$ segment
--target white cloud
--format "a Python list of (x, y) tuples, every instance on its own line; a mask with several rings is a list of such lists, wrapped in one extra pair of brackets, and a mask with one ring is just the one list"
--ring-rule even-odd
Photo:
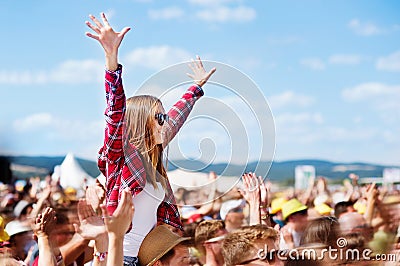
[(17, 132), (24, 133), (28, 133), (32, 131), (42, 131), (56, 138), (66, 140), (74, 139), (74, 138), (82, 140), (91, 140), (95, 136), (100, 136), (103, 134), (104, 122), (102, 121), (92, 121), (90, 122), (78, 120), (70, 120), (57, 117), (49, 113), (36, 113), (14, 121), (13, 124), (13, 129)]
[(286, 113), (280, 114), (275, 116), (275, 119), (277, 127), (280, 126), (287, 126), (295, 124), (303, 124), (307, 123), (318, 124), (322, 124), (324, 121), (323, 116), (319, 113), (314, 113), (304, 112), (302, 113)]
[[(104, 68), (104, 64), (98, 61), (92, 60), (69, 60), (62, 63), (53, 70), (49, 71), (45, 70), (33, 71), (30, 70), (18, 71), (0, 70), (0, 84), (23, 85), (40, 84), (57, 83), (74, 84), (95, 82), (101, 80), (102, 70)], [(82, 73), (86, 73), (83, 76)]]
[(356, 33), (356, 34), (364, 36), (368, 36), (377, 35), (383, 33), (384, 30), (379, 28), (379, 27), (372, 23), (368, 22), (363, 23), (361, 22), (357, 19), (353, 19), (348, 23), (348, 27)]
[(300, 62), (302, 65), (307, 67), (313, 70), (323, 70), (325, 69), (325, 65), (323, 61), (321, 59), (317, 58), (307, 58), (300, 61)]
[(177, 7), (166, 7), (168, 8), (160, 9), (156, 9), (158, 10), (153, 9), (149, 10), (148, 13), (149, 18), (155, 20), (167, 20), (180, 18), (184, 15), (184, 11), (181, 8)]
[(345, 100), (352, 101), (358, 101), (372, 99), (376, 99), (381, 97), (385, 97), (390, 98), (395, 97), (395, 99), (400, 99), (400, 85), (387, 85), (382, 83), (374, 82), (364, 83), (351, 88), (344, 89), (342, 92), (342, 96)]
[(209, 6), (219, 6), (223, 4), (225, 4), (231, 2), (235, 2), (238, 0), (188, 0), (189, 3), (194, 5)]
[(268, 97), (268, 101), (271, 106), (272, 110), (277, 109), (284, 107), (294, 107), (292, 106), (301, 107), (305, 107), (310, 105), (314, 102), (314, 98), (309, 96), (299, 94), (295, 93), (292, 91), (284, 91), (286, 92)]
[(205, 9), (197, 12), (196, 17), (204, 21), (209, 22), (217, 22), (221, 23), (232, 22), (246, 22), (254, 20), (256, 17), (256, 10), (250, 7), (242, 6), (235, 7), (231, 8), (223, 6), (217, 6)]
[(376, 68), (379, 70), (391, 71), (396, 72), (400, 72), (400, 51), (397, 51), (385, 57), (382, 57), (378, 58), (376, 65)]
[(306, 144), (315, 143), (325, 136), (320, 134), (320, 130), (315, 130), (316, 128), (321, 129), (322, 125), (324, 121), (323, 115), (317, 112), (313, 112), (291, 113), (290, 112), (275, 115), (274, 120), (275, 120), (276, 130), (277, 146), (284, 144), (292, 143), (299, 144)]
[(285, 36), (277, 37), (271, 36), (267, 38), (266, 42), (271, 45), (289, 45), (299, 43), (303, 41), (303, 39), (297, 36)]
[(353, 65), (360, 64), (362, 60), (362, 58), (360, 55), (346, 54), (337, 54), (329, 57), (329, 63), (334, 64), (338, 64)]
[(397, 125), (399, 121), (397, 117), (400, 117), (400, 85), (390, 85), (374, 82), (376, 83), (371, 82), (358, 85), (352, 88), (347, 88), (342, 91), (342, 97), (346, 100), (350, 102), (356, 102), (365, 103), (369, 107), (373, 108), (381, 118), (382, 122), (388, 125)]
[(14, 121), (13, 126), (14, 130), (19, 131), (17, 132), (29, 131), (44, 127), (45, 127), (51, 124), (53, 120), (53, 116), (51, 114), (47, 113), (36, 113), (38, 114), (33, 114), (21, 119)]
[[(103, 74), (104, 63), (99, 61), (93, 60), (81, 60), (83, 61), (75, 60), (68, 60), (63, 63), (53, 71), (50, 72), (49, 81), (59, 83), (84, 83), (95, 82), (102, 79), (101, 78)], [(81, 74), (84, 73), (84, 75)]]
[(191, 53), (183, 49), (166, 45), (161, 45), (159, 46), (152, 46), (148, 47), (138, 48), (129, 53), (126, 58), (126, 62), (132, 64), (136, 66), (141, 66), (156, 70), (159, 70), (165, 67), (185, 61), (189, 61), (192, 57)]

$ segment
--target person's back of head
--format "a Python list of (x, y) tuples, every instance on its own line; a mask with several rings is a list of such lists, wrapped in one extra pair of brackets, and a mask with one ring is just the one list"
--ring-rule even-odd
[(338, 220), (334, 217), (324, 216), (326, 217), (321, 217), (313, 220), (309, 222), (307, 226), (301, 239), (301, 245), (317, 244), (321, 244), (334, 247), (338, 238), (340, 227), (339, 229), (339, 224)]
[(259, 257), (259, 250), (263, 248), (267, 259), (272, 263), (272, 260), (277, 258), (270, 253), (270, 251), (277, 250), (276, 241), (278, 237), (278, 232), (274, 229), (265, 225), (257, 224), (259, 225), (245, 226), (227, 235), (223, 241), (222, 252), (226, 265), (229, 266), (251, 263), (249, 262), (263, 259)]
[(367, 222), (363, 215), (357, 212), (350, 212), (352, 213), (347, 213), (342, 215), (339, 219), (341, 234), (345, 236), (352, 233), (359, 233), (364, 237), (367, 242), (371, 240), (372, 240), (374, 231), (373, 232), (373, 227), (368, 223)]
[(349, 212), (351, 213), (346, 213), (340, 216), (339, 221), (341, 231), (343, 234), (347, 234), (352, 232), (354, 230), (366, 224), (366, 221), (364, 217), (360, 214), (356, 212)]
[(342, 214), (350, 212), (355, 211), (353, 207), (353, 202), (349, 201), (343, 201), (335, 204), (334, 209), (334, 214), (336, 218), (340, 218), (340, 217)]
[(224, 221), (220, 220), (205, 220), (198, 224), (195, 231), (195, 241), (196, 247), (203, 255), (205, 254), (205, 250), (203, 245), (205, 241), (222, 235), (226, 233)]

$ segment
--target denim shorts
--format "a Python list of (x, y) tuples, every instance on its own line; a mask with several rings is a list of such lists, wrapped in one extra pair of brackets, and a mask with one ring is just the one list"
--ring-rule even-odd
[(136, 257), (124, 256), (124, 261), (123, 265), (126, 266), (140, 266), (139, 263), (138, 258)]

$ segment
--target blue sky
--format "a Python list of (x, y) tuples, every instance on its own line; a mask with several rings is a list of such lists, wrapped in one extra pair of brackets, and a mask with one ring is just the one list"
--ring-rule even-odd
[[(99, 44), (85, 36), (88, 14), (98, 15), (104, 10), (115, 29), (119, 30), (126, 26), (133, 28), (126, 36), (120, 50), (120, 60), (124, 67), (124, 83), (128, 97), (133, 95), (145, 80), (158, 71), (170, 65), (186, 61), (198, 54), (204, 59), (228, 64), (252, 79), (267, 99), (275, 122), (275, 140), (270, 135), (252, 136), (260, 128), (246, 120), (247, 111), (241, 109), (239, 99), (206, 85), (206, 94), (232, 104), (234, 112), (240, 117), (248, 132), (247, 146), (238, 154), (230, 155), (229, 135), (234, 136), (233, 132), (224, 133), (220, 126), (200, 120), (184, 128), (178, 142), (185, 156), (202, 158), (198, 150), (206, 136), (214, 143), (216, 161), (239, 161), (238, 156), (250, 161), (258, 157), (261, 143), (276, 144), (274, 160), (313, 158), (344, 162), (367, 162), (400, 165), (400, 61), (400, 3), (396, 1), (273, 1), (211, 0), (164, 1), (158, 0), (72, 1), (3, 1), (0, 8), (2, 14), (0, 21), (5, 29), (0, 46), (2, 63), (0, 67), (0, 86), (2, 86), (0, 130), (0, 153), (22, 155), (64, 155), (70, 151), (81, 157), (94, 160), (98, 149), (102, 145), (104, 100), (103, 83), (104, 55)], [(199, 102), (196, 108), (198, 114), (207, 107)]]

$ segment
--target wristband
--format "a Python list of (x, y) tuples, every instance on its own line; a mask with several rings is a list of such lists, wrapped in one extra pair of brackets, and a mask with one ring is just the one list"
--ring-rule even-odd
[(98, 252), (98, 251), (93, 254), (93, 255), (98, 258), (99, 261), (103, 261), (105, 260), (108, 253), (109, 252)]

